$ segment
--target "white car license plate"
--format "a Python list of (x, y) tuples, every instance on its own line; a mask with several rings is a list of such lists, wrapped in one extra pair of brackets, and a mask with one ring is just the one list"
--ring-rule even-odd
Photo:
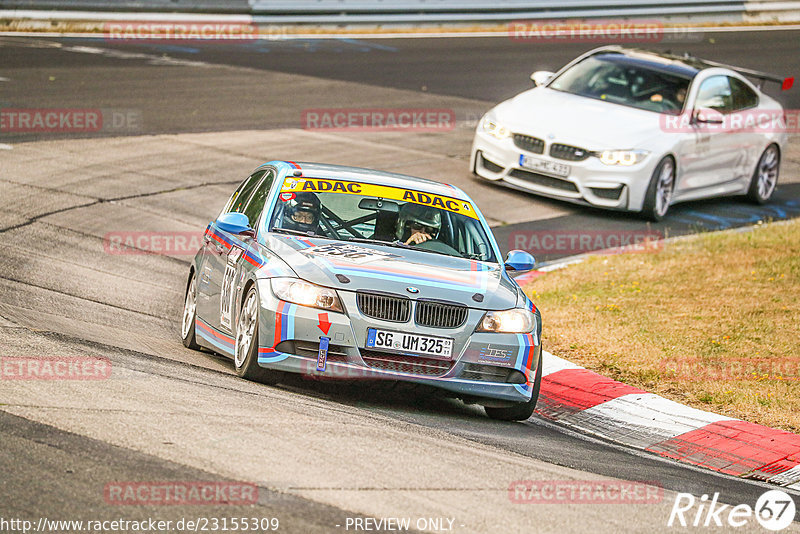
[(571, 169), (569, 165), (553, 162), (522, 154), (521, 153), (519, 162), (520, 166), (529, 169), (564, 177), (568, 176)]
[(366, 348), (385, 349), (399, 352), (419, 354), (441, 359), (450, 359), (452, 355), (453, 339), (413, 334), (368, 328)]

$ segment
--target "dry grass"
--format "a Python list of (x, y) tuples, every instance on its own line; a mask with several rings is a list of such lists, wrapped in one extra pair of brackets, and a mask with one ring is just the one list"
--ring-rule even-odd
[(768, 224), (747, 232), (709, 233), (672, 243), (659, 252), (593, 257), (583, 263), (539, 277), (524, 288), (542, 311), (544, 325), (543, 342), (545, 349), (602, 374), (691, 406), (793, 432), (800, 432), (800, 234), (800, 220), (784, 224)]

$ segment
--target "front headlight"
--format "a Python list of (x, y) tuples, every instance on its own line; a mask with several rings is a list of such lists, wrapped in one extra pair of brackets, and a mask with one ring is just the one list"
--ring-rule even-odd
[(643, 150), (606, 150), (601, 153), (599, 157), (601, 162), (607, 165), (613, 165), (632, 166), (644, 160), (650, 152)]
[(535, 315), (527, 309), (516, 308), (508, 310), (486, 312), (476, 330), (478, 332), (527, 333), (533, 331), (535, 326)]
[(305, 306), (340, 312), (343, 311), (339, 298), (335, 290), (315, 285), (296, 278), (272, 278), (270, 281), (272, 290), (276, 297), (281, 300)]
[(511, 136), (511, 132), (492, 117), (486, 115), (481, 121), (481, 126), (482, 130), (500, 140), (505, 139)]

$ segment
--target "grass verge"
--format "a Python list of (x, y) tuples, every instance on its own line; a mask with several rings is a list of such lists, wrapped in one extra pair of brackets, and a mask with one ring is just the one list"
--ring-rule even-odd
[(751, 231), (702, 234), (668, 244), (655, 253), (595, 256), (582, 263), (538, 277), (524, 288), (541, 310), (544, 324), (543, 343), (545, 349), (604, 375), (694, 407), (793, 432), (800, 433), (800, 233), (800, 219), (785, 223), (761, 225)]

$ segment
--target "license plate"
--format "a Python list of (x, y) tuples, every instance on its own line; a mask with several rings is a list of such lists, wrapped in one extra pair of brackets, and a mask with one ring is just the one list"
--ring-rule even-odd
[(452, 355), (453, 339), (390, 331), (368, 328), (366, 348), (384, 349), (396, 352), (418, 354), (441, 359), (450, 359)]
[(568, 176), (571, 169), (569, 165), (553, 162), (522, 154), (521, 153), (519, 162), (520, 166), (529, 169), (564, 177)]

